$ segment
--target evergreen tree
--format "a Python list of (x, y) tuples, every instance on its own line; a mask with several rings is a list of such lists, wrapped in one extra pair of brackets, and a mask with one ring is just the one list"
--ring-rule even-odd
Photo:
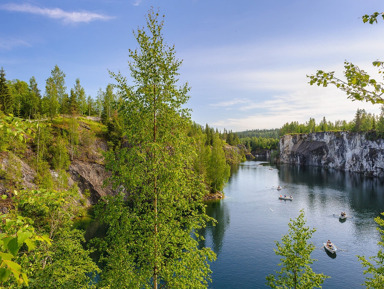
[(321, 285), (328, 276), (321, 274), (315, 273), (310, 266), (315, 260), (310, 257), (311, 254), (315, 248), (313, 244), (308, 242), (312, 235), (316, 230), (305, 226), (306, 223), (303, 210), (301, 210), (299, 216), (295, 219), (290, 221), (288, 234), (282, 237), (282, 243), (276, 241), (277, 248), (275, 251), (276, 255), (282, 256), (280, 265), (282, 269), (275, 275), (271, 274), (266, 277), (268, 286), (272, 288), (300, 288), (305, 289), (310, 288), (321, 287)]
[(0, 71), (0, 110), (4, 112), (6, 114), (12, 113), (13, 109), (13, 101), (5, 76), (5, 72), (3, 68), (1, 68)]
[(37, 83), (35, 77), (31, 77), (29, 83), (28, 107), (28, 118), (36, 118), (37, 116), (41, 111), (41, 96), (40, 91), (38, 88)]
[(77, 104), (78, 106), (77, 111), (82, 115), (86, 115), (88, 110), (87, 106), (87, 102), (84, 88), (81, 86), (80, 81), (77, 77), (76, 82), (76, 83), (73, 89), (76, 99)]
[(110, 118), (112, 117), (113, 107), (116, 98), (113, 90), (113, 85), (109, 84), (108, 84), (104, 93), (103, 92), (103, 96), (102, 107), (103, 107), (102, 114), (101, 116), (104, 123), (107, 123)]
[(108, 285), (112, 288), (156, 288), (160, 285), (170, 288), (206, 288), (210, 272), (208, 263), (215, 255), (209, 248), (198, 249), (198, 241), (190, 235), (193, 234), (198, 237), (196, 229), (201, 228), (207, 218), (202, 200), (205, 190), (202, 182), (193, 169), (193, 148), (187, 135), (187, 131), (190, 122), (188, 109), (183, 108), (188, 99), (187, 94), (189, 90), (187, 84), (178, 86), (177, 79), (181, 61), (175, 60), (175, 49), (166, 45), (162, 34), (163, 22), (158, 20), (158, 14), (152, 11), (147, 16), (147, 30), (139, 29), (135, 35), (139, 48), (130, 52), (131, 63), (129, 63), (133, 84), (129, 85), (125, 77), (119, 74), (113, 74), (117, 82), (117, 87), (122, 98), (119, 111), (124, 123), (126, 145), (115, 153), (109, 153), (107, 157), (107, 166), (113, 173), (111, 178), (115, 188), (120, 188), (127, 193), (125, 197), (121, 195), (109, 201), (101, 211), (105, 220), (109, 225), (106, 240), (109, 245), (105, 262), (105, 270), (102, 275), (102, 285)]
[(102, 89), (99, 89), (97, 93), (96, 102), (95, 107), (97, 115), (101, 118), (103, 110), (103, 105), (104, 91), (103, 93)]
[(94, 114), (95, 110), (95, 103), (92, 97), (89, 95), (87, 99), (87, 112), (86, 112), (88, 116), (90, 116)]

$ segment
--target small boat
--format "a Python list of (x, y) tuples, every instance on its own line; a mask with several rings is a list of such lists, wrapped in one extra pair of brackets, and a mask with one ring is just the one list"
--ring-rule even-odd
[(281, 200), (288, 200), (292, 201), (293, 199), (293, 197), (292, 196), (280, 195), (279, 198)]
[(279, 186), (278, 185), (277, 190), (281, 190), (283, 188)]
[(336, 254), (337, 248), (333, 243), (330, 243), (330, 245), (327, 245), (327, 243), (323, 243), (325, 249), (329, 252), (333, 254)]
[(347, 216), (345, 212), (341, 212), (340, 216), (339, 214), (339, 219), (342, 220), (348, 219), (347, 218)]

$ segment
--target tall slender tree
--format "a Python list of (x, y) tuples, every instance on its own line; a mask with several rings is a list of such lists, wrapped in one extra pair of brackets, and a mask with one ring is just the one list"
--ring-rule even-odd
[(108, 122), (112, 115), (113, 109), (113, 105), (116, 99), (113, 89), (113, 85), (112, 84), (108, 84), (104, 93), (103, 92), (102, 107), (102, 112), (101, 116), (104, 123)]
[(28, 114), (29, 118), (35, 118), (41, 111), (41, 94), (39, 89), (38, 88), (37, 83), (35, 77), (31, 76), (29, 83), (29, 87), (28, 106), (29, 110)]
[(46, 80), (46, 90), (44, 100), (45, 108), (45, 112), (52, 118), (56, 116), (57, 114), (61, 112), (65, 98), (67, 98), (66, 93), (65, 79), (65, 75), (56, 64), (54, 68), (51, 72), (51, 76)]
[(1, 68), (0, 71), (0, 110), (4, 112), (6, 114), (12, 113), (13, 107), (13, 101), (5, 76), (5, 72), (3, 68)]
[(79, 77), (78, 79), (77, 77), (75, 85), (73, 89), (74, 93), (75, 94), (78, 106), (78, 111), (81, 115), (85, 115), (87, 112), (87, 104), (85, 91), (83, 87), (81, 86)]
[(282, 269), (275, 275), (271, 274), (267, 276), (267, 285), (272, 288), (300, 288), (304, 289), (315, 288), (319, 288), (328, 276), (320, 273), (315, 273), (310, 266), (315, 260), (310, 257), (310, 255), (315, 248), (313, 244), (308, 242), (312, 235), (316, 230), (313, 228), (311, 229), (304, 224), (306, 223), (303, 210), (301, 210), (299, 216), (295, 219), (291, 219), (289, 225), (289, 230), (288, 234), (282, 237), (282, 243), (276, 242), (277, 249), (275, 251), (276, 255), (282, 256), (280, 265)]
[(147, 29), (138, 29), (135, 35), (139, 48), (130, 52), (131, 60), (129, 64), (133, 84), (129, 85), (126, 78), (120, 74), (112, 74), (117, 82), (117, 87), (121, 98), (119, 111), (124, 123), (126, 144), (118, 151), (107, 156), (107, 166), (113, 173), (112, 181), (115, 187), (125, 191), (125, 202), (122, 196), (109, 201), (102, 211), (106, 220), (110, 221), (106, 239), (115, 245), (109, 248), (103, 279), (112, 288), (158, 288), (160, 284), (170, 288), (206, 288), (210, 273), (208, 261), (214, 259), (214, 253), (208, 248), (199, 249), (196, 230), (202, 226), (208, 218), (205, 214), (205, 207), (202, 202), (202, 197), (206, 193), (203, 183), (193, 169), (193, 147), (187, 133), (190, 122), (189, 110), (183, 107), (188, 99), (188, 84), (178, 85), (178, 72), (181, 62), (175, 58), (175, 48), (166, 45), (162, 34), (163, 20), (159, 21), (159, 14), (151, 10), (147, 17)]

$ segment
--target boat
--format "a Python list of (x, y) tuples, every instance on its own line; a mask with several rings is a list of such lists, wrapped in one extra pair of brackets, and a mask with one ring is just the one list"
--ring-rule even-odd
[(279, 185), (277, 188), (277, 190), (281, 190), (282, 189)]
[(281, 200), (291, 200), (292, 202), (293, 198), (292, 196), (280, 195), (279, 198)]
[(329, 252), (333, 254), (336, 254), (337, 248), (333, 243), (330, 243), (330, 245), (327, 245), (327, 243), (323, 243), (325, 249)]

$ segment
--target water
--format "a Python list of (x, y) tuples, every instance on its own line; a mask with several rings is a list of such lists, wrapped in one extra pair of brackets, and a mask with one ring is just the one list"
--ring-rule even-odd
[[(331, 277), (324, 282), (323, 288), (361, 288), (365, 279), (362, 266), (355, 255), (371, 256), (376, 254), (379, 248), (377, 244), (380, 238), (374, 218), (384, 211), (384, 180), (365, 178), (359, 175), (327, 170), (311, 167), (302, 168), (285, 165), (278, 167), (268, 165), (253, 161), (241, 163), (233, 172), (228, 184), (224, 190), (226, 198), (218, 202), (208, 203), (207, 213), (218, 220), (218, 225), (207, 227), (203, 233), (206, 238), (205, 245), (212, 248), (217, 253), (217, 260), (211, 264), (213, 282), (209, 288), (221, 289), (228, 288), (265, 288), (265, 277), (275, 271), (280, 269), (278, 265), (280, 257), (274, 254), (275, 240), (281, 240), (282, 235), (287, 234), (289, 219), (298, 217), (300, 209), (304, 209), (307, 225), (317, 229), (310, 241), (317, 247), (311, 256), (318, 260), (311, 266), (316, 273), (323, 273)], [(339, 249), (335, 258), (329, 257), (322, 246), (329, 238)], [(337, 216), (342, 211), (346, 211), (349, 217), (344, 223), (340, 222)], [(294, 201), (277, 200), (280, 194), (293, 195)], [(275, 190), (279, 185), (284, 188), (280, 191)]]

